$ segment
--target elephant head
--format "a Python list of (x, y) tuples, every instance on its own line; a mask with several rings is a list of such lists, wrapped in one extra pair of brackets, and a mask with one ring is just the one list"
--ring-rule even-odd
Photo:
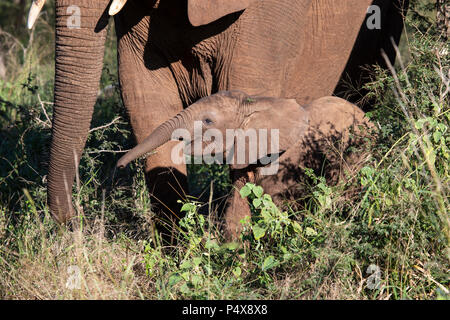
[[(231, 164), (231, 169), (242, 169), (251, 164), (257, 164), (262, 159), (271, 155), (277, 156), (282, 154), (292, 146), (300, 146), (296, 153), (301, 154), (308, 158), (317, 152), (324, 152), (327, 144), (338, 140), (343, 146), (347, 145), (352, 137), (351, 127), (355, 129), (354, 133), (358, 136), (366, 136), (374, 127), (365, 116), (364, 112), (352, 103), (337, 97), (323, 97), (315, 100), (303, 108), (293, 99), (248, 96), (244, 93), (239, 91), (223, 91), (202, 99), (185, 109), (175, 117), (162, 124), (155, 130), (140, 144), (131, 150), (118, 161), (117, 167), (122, 168), (135, 159), (154, 150), (173, 139), (178, 139), (189, 145), (190, 155), (198, 157), (210, 157), (218, 153), (224, 153), (227, 164)], [(251, 135), (253, 131), (256, 138), (257, 144), (251, 144)], [(273, 150), (274, 129), (276, 136), (276, 150)], [(295, 157), (306, 162), (312, 160), (300, 157)], [(230, 129), (232, 139), (227, 138)], [(236, 146), (241, 143), (242, 149)], [(195, 133), (197, 123), (198, 133)]]
[[(126, 0), (56, 0), (56, 19), (55, 23), (56, 35), (54, 106), (52, 133), (48, 178), (48, 203), (51, 213), (57, 221), (64, 223), (75, 214), (72, 204), (72, 187), (79, 161), (88, 135), (102, 70), (106, 32), (109, 17), (108, 13), (115, 14), (122, 9), (127, 10)], [(190, 22), (195, 26), (209, 23), (227, 14), (245, 9), (253, 1), (249, 0), (187, 0), (187, 10)], [(32, 28), (46, 0), (33, 0), (28, 19), (28, 27)], [(136, 4), (142, 1), (129, 0)]]
[[(308, 127), (308, 113), (293, 99), (249, 96), (239, 91), (223, 91), (202, 99), (185, 109), (175, 117), (162, 124), (155, 130), (140, 144), (135, 147), (119, 160), (117, 167), (124, 167), (131, 161), (157, 148), (172, 139), (180, 139), (189, 145), (190, 155), (195, 156), (210, 157), (219, 153), (223, 154), (233, 169), (241, 169), (270, 155), (278, 155), (286, 150), (297, 141), (306, 131)], [(186, 135), (178, 130), (183, 129)]]

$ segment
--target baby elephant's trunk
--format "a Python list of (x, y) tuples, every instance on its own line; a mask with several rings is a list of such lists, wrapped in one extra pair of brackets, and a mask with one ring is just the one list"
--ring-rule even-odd
[(130, 162), (142, 156), (147, 153), (152, 151), (171, 140), (171, 137), (174, 130), (181, 127), (184, 123), (184, 117), (183, 112), (175, 117), (165, 122), (154, 130), (143, 142), (139, 144), (128, 152), (122, 157), (118, 160), (117, 167), (119, 168), (123, 168), (127, 166)]

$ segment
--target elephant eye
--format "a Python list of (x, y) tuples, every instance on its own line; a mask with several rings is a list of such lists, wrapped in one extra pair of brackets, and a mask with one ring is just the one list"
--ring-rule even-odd
[(173, 139), (175, 141), (184, 141), (184, 137), (180, 135), (181, 136), (174, 136)]
[(209, 125), (210, 125), (214, 122), (209, 118), (206, 118), (203, 120), (204, 124)]

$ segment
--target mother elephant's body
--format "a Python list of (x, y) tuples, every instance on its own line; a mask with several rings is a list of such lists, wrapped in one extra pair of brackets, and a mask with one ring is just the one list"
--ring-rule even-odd
[[(245, 11), (231, 13), (209, 24), (193, 27), (194, 15), (187, 7), (206, 0), (188, 0), (188, 6), (185, 1), (173, 0), (148, 1), (128, 0), (127, 4), (115, 18), (118, 41), (119, 75), (122, 98), (127, 109), (137, 142), (141, 141), (160, 124), (200, 98), (221, 90), (241, 90), (254, 95), (294, 98), (301, 104), (332, 94), (345, 68), (359, 31), (369, 32), (366, 27), (361, 28), (372, 0), (274, 0), (242, 1), (249, 4)], [(57, 17), (57, 41), (54, 128), (49, 177), (49, 202), (51, 210), (61, 221), (72, 215), (71, 204), (67, 202), (67, 188), (63, 188), (65, 178), (72, 183), (74, 176), (73, 156), (73, 150), (81, 154), (88, 131), (94, 98), (88, 94), (76, 102), (70, 100), (70, 93), (76, 97), (81, 89), (96, 92), (101, 69), (100, 63), (87, 64), (94, 50), (98, 61), (104, 41), (104, 25), (98, 22), (107, 7), (109, 0), (94, 1), (96, 9), (86, 9), (93, 0), (57, 0), (57, 12), (63, 13), (67, 6), (81, 1), (82, 17), (92, 17), (79, 31), (67, 31)], [(172, 143), (161, 147), (158, 153), (148, 159), (146, 169), (151, 192), (158, 201), (162, 201), (172, 208), (176, 200), (170, 188), (185, 187), (185, 166), (173, 165), (170, 158)], [(79, 45), (92, 51), (88, 57), (85, 49), (70, 53), (63, 50), (69, 42), (77, 50), (74, 38), (91, 39), (88, 45)], [(85, 72), (88, 79), (69, 71), (74, 61), (89, 69)], [(358, 62), (371, 63), (375, 61), (373, 52), (360, 52), (368, 57)], [(383, 10), (391, 10), (392, 5), (401, 1), (380, 1)], [(82, 111), (69, 115), (76, 105)], [(384, 38), (391, 31), (385, 29)], [(380, 38), (380, 32), (373, 34)]]

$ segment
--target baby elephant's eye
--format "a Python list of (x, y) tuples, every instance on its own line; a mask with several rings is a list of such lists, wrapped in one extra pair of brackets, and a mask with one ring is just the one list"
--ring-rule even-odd
[(209, 125), (210, 125), (214, 122), (209, 118), (206, 118), (203, 120), (204, 124)]

